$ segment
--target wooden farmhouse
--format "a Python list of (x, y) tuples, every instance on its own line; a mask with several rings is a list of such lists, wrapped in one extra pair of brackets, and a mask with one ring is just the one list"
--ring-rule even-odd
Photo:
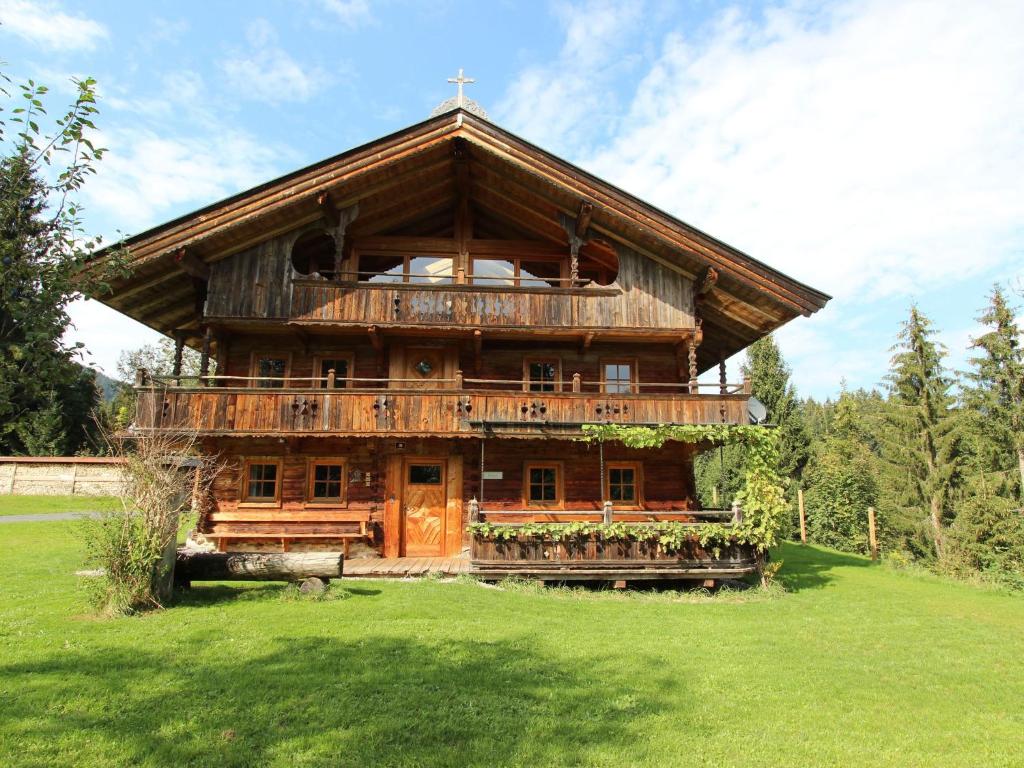
[[(223, 465), (198, 530), (225, 551), (347, 551), (381, 557), (367, 572), (473, 571), (486, 577), (515, 572), (545, 578), (718, 578), (752, 569), (751, 551), (739, 546), (714, 553), (694, 545), (669, 554), (643, 542), (589, 543), (575, 549), (539, 538), (503, 540), (468, 533), (471, 521), (497, 526), (589, 521), (682, 522), (698, 526), (734, 513), (701, 509), (695, 492), (694, 457), (709, 445), (670, 443), (658, 449), (628, 449), (621, 444), (580, 442), (584, 424), (749, 424), (750, 384), (727, 374), (723, 361), (795, 317), (818, 311), (829, 298), (509, 133), (479, 114), (470, 101), (390, 135), (179, 218), (126, 240), (132, 271), (101, 301), (177, 341), (179, 367), (168, 378), (140, 372), (136, 433), (193, 431)], [(200, 377), (181, 376), (182, 346), (202, 350)]]

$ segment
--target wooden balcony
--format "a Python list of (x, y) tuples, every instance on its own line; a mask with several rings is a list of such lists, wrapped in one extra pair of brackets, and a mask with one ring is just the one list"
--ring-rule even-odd
[(606, 330), (611, 328), (649, 332), (653, 329), (689, 330), (695, 326), (692, 314), (679, 309), (689, 298), (680, 298), (675, 304), (644, 294), (624, 304), (622, 288), (591, 286), (573, 288), (503, 287), (495, 286), (351, 283), (339, 283), (322, 280), (296, 280), (292, 286), (289, 320), (296, 323), (352, 325), (458, 327), (500, 329)]
[[(263, 388), (248, 386), (177, 386), (166, 381), (151, 380), (137, 388), (139, 396), (135, 427), (139, 431), (164, 430), (194, 431), (206, 435), (459, 436), (489, 435), (573, 437), (581, 434), (581, 425), (596, 423), (650, 424), (747, 423), (747, 394), (740, 385), (731, 385), (725, 393), (717, 383), (710, 394), (657, 391), (658, 385), (640, 384), (638, 393), (609, 393), (580, 391), (528, 392), (512, 389), (509, 383), (460, 380), (462, 387), (439, 389), (412, 389), (406, 380), (367, 380), (353, 383), (377, 385), (329, 389), (310, 387), (310, 379), (299, 387)], [(211, 379), (212, 383), (233, 384), (249, 381), (227, 377)], [(660, 387), (686, 388), (679, 383)]]

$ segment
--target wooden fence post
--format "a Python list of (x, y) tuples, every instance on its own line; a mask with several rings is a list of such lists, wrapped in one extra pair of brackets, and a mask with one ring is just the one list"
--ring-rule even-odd
[(876, 524), (875, 507), (869, 507), (868, 510), (869, 536), (869, 543), (872, 560), (878, 560), (878, 548), (876, 530)]
[(797, 494), (798, 496), (799, 521), (800, 525), (800, 534), (802, 546), (807, 544), (806, 524), (804, 498), (802, 488), (798, 488)]

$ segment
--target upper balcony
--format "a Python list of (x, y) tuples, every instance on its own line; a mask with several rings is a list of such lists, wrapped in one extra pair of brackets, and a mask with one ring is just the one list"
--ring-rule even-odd
[(748, 418), (749, 383), (704, 385), (639, 383), (622, 392), (601, 391), (601, 384), (584, 382), (577, 375), (560, 391), (524, 391), (523, 381), (469, 379), (457, 373), (455, 378), (431, 382), (437, 387), (424, 390), (422, 380), (400, 379), (275, 379), (273, 389), (246, 377), (212, 377), (190, 381), (141, 376), (137, 384), (139, 396), (135, 427), (139, 431), (166, 430), (193, 431), (203, 435), (443, 436), (468, 437), (486, 435), (577, 437), (585, 424), (745, 424)]

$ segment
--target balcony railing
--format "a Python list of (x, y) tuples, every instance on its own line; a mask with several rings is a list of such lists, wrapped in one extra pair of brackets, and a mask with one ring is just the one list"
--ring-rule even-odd
[(598, 382), (586, 383), (576, 376), (565, 391), (523, 391), (523, 382), (461, 378), (430, 382), (441, 387), (425, 389), (419, 379), (347, 379), (348, 387), (324, 388), (324, 378), (255, 379), (244, 377), (210, 377), (200, 380), (143, 377), (137, 387), (139, 398), (135, 427), (140, 430), (182, 430), (210, 434), (453, 435), (468, 436), (479, 433), (578, 435), (583, 424), (604, 423), (643, 424), (746, 423), (749, 393), (746, 385), (699, 385), (693, 393), (685, 383), (638, 383), (631, 392), (600, 392)]

